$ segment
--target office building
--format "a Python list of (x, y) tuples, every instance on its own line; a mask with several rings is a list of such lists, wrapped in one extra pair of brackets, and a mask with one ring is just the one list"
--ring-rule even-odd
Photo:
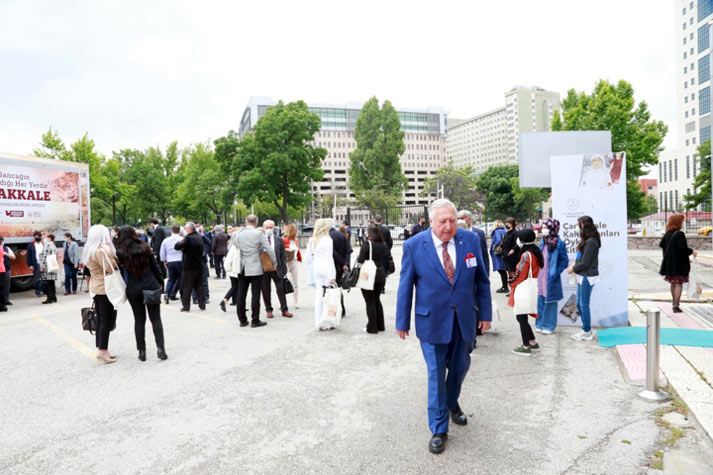
[(551, 130), (551, 121), (555, 110), (560, 110), (560, 94), (537, 87), (525, 87), (517, 86), (505, 93), (504, 106), (469, 119), (448, 119), (447, 156), (458, 167), (472, 166), (477, 173), (481, 173), (492, 166), (518, 163), (519, 145), (519, 136), (520, 132), (547, 131)]
[[(425, 109), (411, 109), (397, 108), (404, 134), (405, 150), (400, 159), (401, 168), (408, 181), (408, 186), (403, 195), (402, 202), (407, 205), (427, 205), (435, 198), (435, 194), (425, 197), (419, 196), (427, 178), (434, 176), (437, 170), (446, 164), (446, 114), (441, 107), (429, 107)], [(320, 131), (315, 135), (313, 145), (327, 149), (327, 156), (323, 163), (325, 174), (323, 181), (313, 184), (313, 193), (317, 196), (337, 197), (339, 201), (350, 200), (356, 197), (348, 187), (349, 154), (357, 147), (354, 135), (356, 120), (364, 103), (330, 104), (326, 105), (309, 103), (309, 109), (320, 116), (322, 123)], [(275, 105), (278, 101), (262, 97), (252, 97), (243, 114), (240, 126), (240, 137), (252, 129), (268, 108)]]
[(711, 138), (710, 39), (708, 22), (713, 20), (713, 0), (675, 0), (674, 5), (675, 38), (676, 44), (677, 124), (679, 141), (675, 148), (660, 154), (658, 168), (658, 202), (660, 211), (684, 210), (685, 206), (684, 196), (694, 192), (693, 181), (700, 171), (700, 159), (697, 155), (697, 147)]

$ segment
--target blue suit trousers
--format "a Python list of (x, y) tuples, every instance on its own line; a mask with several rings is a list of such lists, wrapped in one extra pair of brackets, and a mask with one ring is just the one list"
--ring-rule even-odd
[(429, 428), (433, 434), (447, 433), (449, 422), (449, 409), (454, 410), (457, 406), (462, 384), (470, 366), (470, 353), (473, 348), (474, 340), (465, 341), (462, 337), (458, 323), (454, 320), (452, 337), (450, 342), (446, 344), (436, 344), (421, 342), (421, 346), (428, 372), (428, 410)]

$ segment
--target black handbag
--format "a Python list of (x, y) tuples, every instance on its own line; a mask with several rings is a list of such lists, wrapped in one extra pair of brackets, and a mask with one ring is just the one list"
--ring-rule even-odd
[(294, 287), (290, 280), (286, 277), (283, 277), (283, 281), (284, 293), (287, 294), (294, 293)]
[(153, 290), (143, 290), (143, 302), (145, 305), (160, 304), (161, 302), (161, 288)]
[(359, 279), (360, 270), (362, 265), (356, 262), (355, 265), (350, 268), (345, 274), (341, 284), (343, 289), (348, 290), (355, 287)]
[(393, 258), (391, 254), (389, 254), (387, 264), (387, 275), (392, 275), (395, 271), (395, 264)]
[(82, 324), (83, 330), (88, 331), (92, 334), (96, 331), (97, 327), (96, 312), (95, 313), (94, 303), (92, 303), (92, 307), (88, 308), (81, 308)]

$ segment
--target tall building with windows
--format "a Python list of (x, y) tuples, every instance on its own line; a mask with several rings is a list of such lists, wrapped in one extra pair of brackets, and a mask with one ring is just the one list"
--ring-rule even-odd
[(683, 210), (685, 206), (684, 196), (694, 192), (693, 181), (700, 171), (700, 159), (697, 155), (697, 147), (711, 138), (710, 39), (708, 22), (713, 21), (713, 0), (674, 0), (674, 12), (677, 74), (677, 122), (679, 142), (674, 150), (664, 152), (659, 156), (658, 173), (658, 201), (660, 210)]
[[(411, 109), (397, 108), (404, 134), (405, 150), (400, 159), (401, 168), (408, 181), (408, 187), (403, 194), (402, 203), (409, 205), (427, 205), (435, 198), (435, 194), (425, 197), (418, 196), (424, 187), (426, 179), (435, 175), (436, 171), (446, 163), (446, 114), (442, 107), (429, 107), (425, 109)], [(336, 196), (340, 201), (356, 198), (348, 187), (349, 154), (356, 148), (354, 132), (362, 103), (349, 103), (336, 105), (308, 104), (309, 109), (319, 115), (322, 121), (320, 131), (316, 134), (313, 145), (327, 149), (327, 157), (323, 162), (324, 180), (313, 184), (313, 194), (320, 196)], [(262, 97), (251, 97), (241, 119), (240, 130), (241, 137), (253, 128), (268, 108), (275, 105), (278, 101)]]
[(447, 156), (458, 167), (472, 166), (477, 173), (482, 173), (491, 166), (517, 163), (519, 151), (519, 136), (520, 132), (549, 131), (554, 110), (560, 110), (560, 94), (537, 87), (525, 87), (517, 86), (505, 93), (505, 106), (468, 119), (448, 119)]

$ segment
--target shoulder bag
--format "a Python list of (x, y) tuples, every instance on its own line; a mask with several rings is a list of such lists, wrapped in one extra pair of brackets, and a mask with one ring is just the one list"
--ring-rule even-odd
[(59, 271), (59, 267), (56, 254), (54, 253), (46, 256), (47, 272), (50, 273), (56, 273)]
[(373, 290), (376, 274), (377, 268), (372, 258), (372, 248), (371, 241), (368, 241), (369, 247), (369, 260), (366, 260), (361, 266), (358, 280), (355, 286), (365, 290)]
[(358, 283), (361, 267), (361, 263), (356, 262), (345, 274), (342, 283), (342, 288), (346, 290), (356, 287), (357, 281)]
[(387, 260), (387, 275), (392, 275), (395, 271), (395, 264), (393, 258), (393, 257), (390, 252), (389, 252)]
[(161, 288), (157, 289), (151, 290), (142, 290), (143, 296), (143, 303), (146, 305), (161, 304)]
[(270, 256), (265, 250), (261, 250), (259, 254), (259, 258), (262, 266), (263, 272), (268, 272), (275, 271), (276, 269)]
[(534, 256), (528, 251), (525, 256), (530, 259), (530, 263), (528, 273), (528, 278), (517, 285), (514, 291), (514, 305), (513, 309), (515, 315), (530, 314), (537, 314), (537, 299), (538, 295), (537, 283), (537, 279), (532, 277), (533, 258)]
[(284, 293), (287, 294), (294, 293), (294, 287), (290, 280), (286, 277), (283, 277), (282, 281), (284, 289)]
[[(107, 297), (116, 310), (127, 300), (126, 293), (126, 284), (118, 269), (115, 269), (108, 255), (104, 249), (101, 249), (102, 257), (102, 269), (104, 280), (104, 286)], [(105, 261), (109, 262), (113, 273), (106, 275)]]
[(81, 308), (82, 326), (83, 330), (88, 331), (92, 334), (96, 331), (97, 327), (95, 307), (93, 300), (91, 307), (87, 308)]

